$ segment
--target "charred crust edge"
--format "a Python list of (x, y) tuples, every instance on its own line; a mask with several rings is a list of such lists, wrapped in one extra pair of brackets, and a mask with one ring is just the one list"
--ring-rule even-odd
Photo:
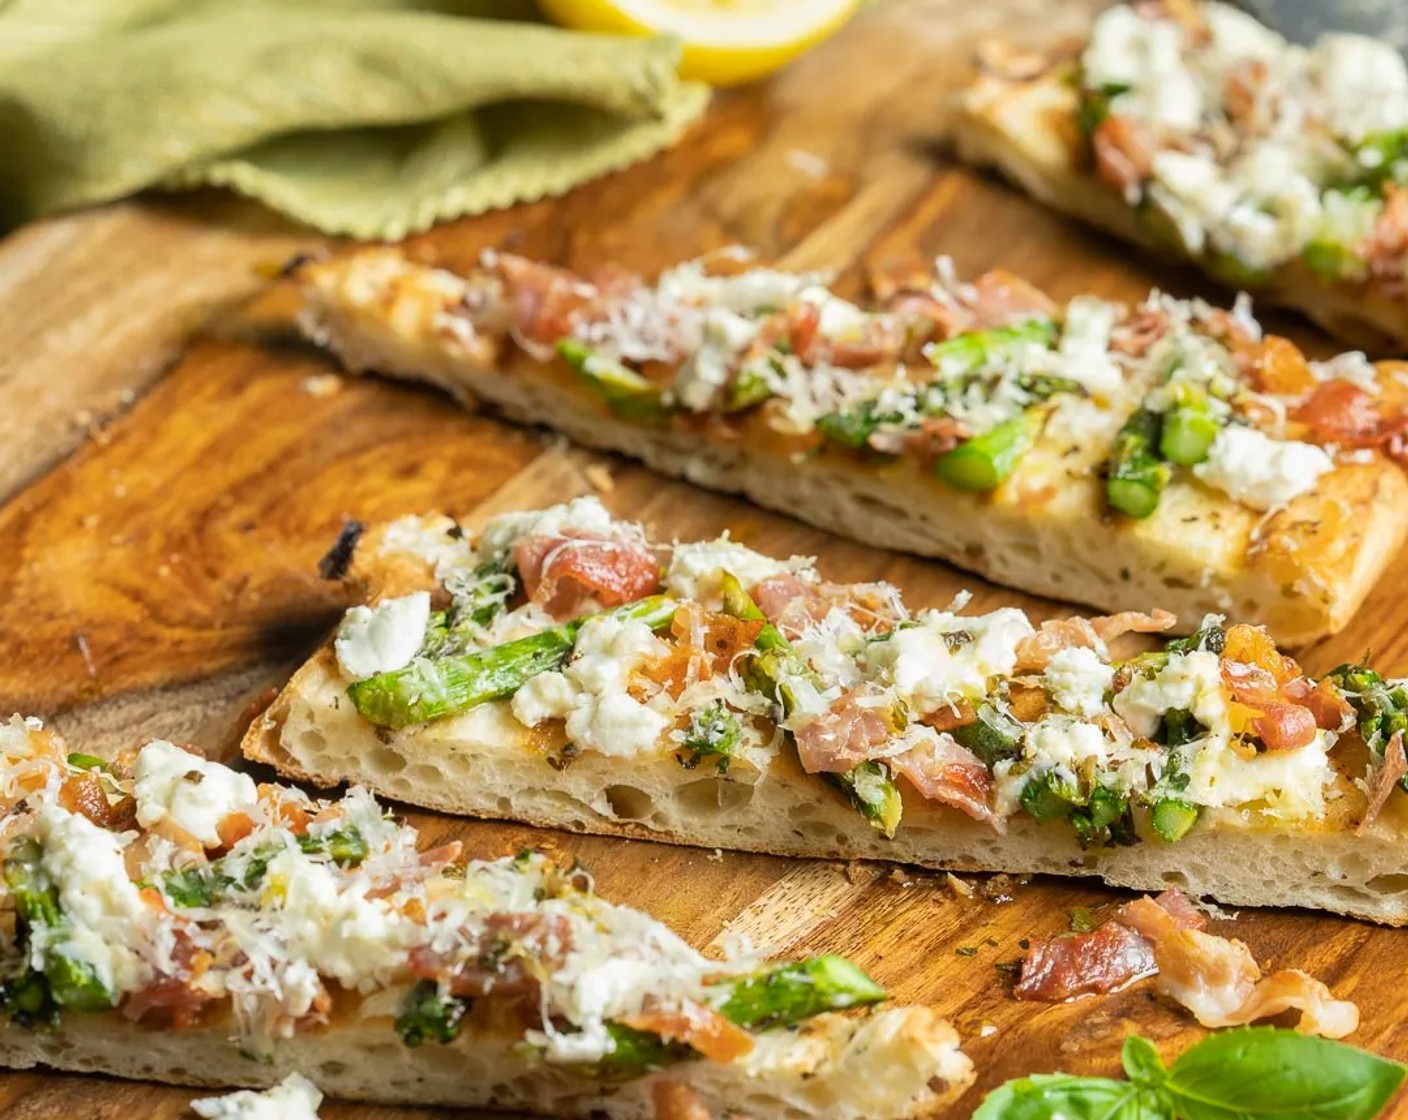
[(337, 539), (318, 563), (318, 572), (322, 579), (331, 581), (344, 579), (351, 563), (357, 544), (366, 530), (366, 526), (363, 522), (353, 519), (346, 519)]

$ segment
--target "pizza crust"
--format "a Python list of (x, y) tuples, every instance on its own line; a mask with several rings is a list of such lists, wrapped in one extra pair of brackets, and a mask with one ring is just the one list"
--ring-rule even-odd
[(1408, 479), (1384, 458), (1341, 466), (1280, 512), (1264, 516), (1185, 476), (1170, 484), (1154, 516), (1140, 522), (1108, 515), (1099, 471), (1105, 443), (1056, 417), (1011, 477), (991, 495), (964, 494), (933, 480), (912, 457), (885, 462), (832, 446), (797, 456), (759, 417), (730, 437), (694, 421), (647, 425), (619, 419), (563, 362), (520, 359), (498, 370), (453, 328), (454, 299), (444, 274), (408, 262), (395, 251), (377, 249), (313, 266), (304, 274), (310, 301), (305, 329), (338, 354), (349, 368), (432, 382), (462, 399), (482, 400), (518, 422), (546, 425), (589, 447), (625, 453), (659, 471), (706, 487), (744, 495), (759, 504), (866, 543), (935, 558), (1034, 594), (1088, 604), (1104, 611), (1166, 609), (1178, 615), (1177, 632), (1192, 632), (1210, 612), (1264, 624), (1281, 645), (1303, 645), (1344, 628), (1408, 534)]
[[(975, 166), (992, 168), (1043, 204), (1163, 257), (1176, 260), (1188, 260), (1149, 236), (1138, 223), (1134, 210), (1114, 188), (1096, 178), (1085, 155), (1086, 147), (1074, 120), (1079, 95), (1065, 67), (1056, 67), (1031, 79), (1009, 79), (985, 72), (964, 92), (951, 134), (960, 160)], [(1372, 352), (1400, 351), (1408, 340), (1408, 305), (1371, 284), (1327, 284), (1297, 261), (1286, 264), (1253, 289), (1258, 301), (1296, 309), (1336, 336)]]
[(462, 715), (394, 732), (363, 721), (349, 700), (329, 646), (300, 669), (284, 692), (246, 734), (243, 753), (286, 776), (324, 786), (360, 781), (386, 797), (454, 814), (523, 821), (538, 826), (791, 856), (891, 860), (935, 869), (1099, 877), (1111, 885), (1152, 892), (1174, 887), (1230, 905), (1312, 907), (1392, 925), (1408, 925), (1408, 867), (1403, 838), (1408, 829), (1407, 797), (1394, 797), (1372, 829), (1360, 837), (1351, 831), (1364, 797), (1342, 778), (1325, 823), (1289, 824), (1241, 811), (1215, 810), (1174, 846), (1150, 836), (1134, 847), (1084, 851), (1064, 824), (1038, 825), (1022, 814), (1008, 820), (1005, 834), (904, 790), (904, 819), (894, 839), (887, 840), (817, 776), (804, 774), (792, 755), (776, 754), (764, 770), (738, 760), (722, 775), (705, 766), (688, 771), (669, 753), (623, 760), (585, 751), (565, 765), (526, 734), (503, 703), (484, 704)]
[(548, 1068), (525, 1061), (505, 1040), (465, 1034), (449, 1045), (404, 1046), (387, 1018), (356, 1019), (277, 1041), (267, 1063), (244, 1056), (231, 1038), (231, 1023), (216, 1022), (178, 1031), (142, 1028), (113, 1014), (67, 1014), (56, 1031), (27, 1030), (8, 1024), (0, 1028), (0, 1066), (23, 1070), (36, 1066), (201, 1087), (269, 1087), (297, 1070), (331, 1097), (366, 1102), (484, 1108), (559, 1117), (652, 1120), (651, 1085), (662, 1076), (694, 1087), (716, 1115), (729, 1108), (780, 1120), (906, 1120), (933, 1114), (972, 1083), (973, 1071), (951, 1027), (931, 1010), (911, 1008), (881, 1011), (862, 1019), (825, 1014), (794, 1030), (762, 1034), (753, 1053), (735, 1063), (685, 1062), (664, 1073), (606, 1086), (561, 1068)]

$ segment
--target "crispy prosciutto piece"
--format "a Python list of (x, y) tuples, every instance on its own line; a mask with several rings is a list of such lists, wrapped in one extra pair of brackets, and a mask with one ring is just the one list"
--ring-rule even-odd
[[(150, 1017), (163, 1017), (174, 1029), (181, 1030), (194, 1026), (206, 1004), (218, 1001), (220, 996), (200, 991), (192, 986), (209, 968), (212, 962), (211, 954), (197, 947), (186, 930), (178, 926), (173, 931), (171, 958), (174, 972), (169, 974), (157, 974), (147, 986), (133, 993), (122, 1004), (122, 1015), (135, 1022)], [(150, 905), (164, 910), (166, 905), (157, 891), (143, 891), (143, 898)]]
[(1085, 995), (1110, 993), (1157, 972), (1152, 945), (1147, 939), (1126, 925), (1112, 920), (1087, 933), (1032, 940), (1014, 994), (1018, 999), (1059, 1002)]
[(580, 613), (589, 600), (604, 608), (631, 602), (654, 593), (659, 587), (659, 564), (648, 546), (642, 541), (594, 538), (574, 535), (531, 535), (519, 542), (515, 550), (515, 561), (527, 595), (556, 619), (570, 619)]
[(1402, 294), (1405, 278), (1405, 261), (1408, 257), (1408, 189), (1389, 184), (1385, 188), (1385, 206), (1369, 234), (1359, 248), (1368, 265), (1371, 276), (1391, 295)]
[(918, 428), (903, 437), (903, 450), (915, 457), (926, 471), (931, 470), (936, 460), (969, 438), (973, 434), (971, 429), (961, 421), (948, 416), (925, 417), (920, 422)]
[(790, 574), (781, 574), (762, 581), (751, 590), (752, 597), (769, 621), (789, 638), (795, 638), (812, 625), (823, 620), (833, 608), (841, 608), (866, 630), (888, 629), (900, 620), (894, 589), (885, 583), (847, 585), (806, 581)]
[(753, 647), (763, 626), (762, 621), (737, 619), (732, 616), (707, 610), (693, 602), (685, 602), (677, 609), (671, 624), (671, 648), (668, 654), (640, 670), (642, 675), (660, 685), (676, 699), (690, 683), (728, 671), (739, 654)]
[(1205, 919), (1182, 893), (1174, 890), (1155, 898), (1143, 897), (1123, 906), (1112, 919), (1090, 933), (1033, 941), (1015, 992), (1018, 998), (1057, 1001), (1085, 994), (1110, 992), (1156, 972), (1158, 990), (1191, 1011), (1201, 1025), (1212, 1028), (1243, 1025), (1295, 1008), (1302, 1012), (1298, 1030), (1337, 1039), (1356, 1029), (1359, 1015), (1355, 1004), (1334, 999), (1324, 984), (1300, 970), (1282, 970), (1265, 978), (1245, 943), (1205, 932)]
[(1382, 810), (1389, 796), (1402, 778), (1408, 773), (1408, 758), (1405, 754), (1403, 731), (1394, 732), (1385, 748), (1384, 757), (1373, 777), (1368, 804), (1362, 820), (1356, 830), (1356, 834), (1362, 834), (1367, 831)]
[(1310, 700), (1312, 689), (1304, 679), (1298, 664), (1278, 651), (1269, 636), (1258, 628), (1240, 624), (1228, 628), (1221, 663), (1222, 679), (1236, 702), (1232, 712), (1234, 730), (1251, 729), (1269, 750), (1295, 750), (1314, 741), (1320, 720), (1334, 718), (1336, 727), (1344, 722), (1327, 693), (1319, 692), (1314, 701)]
[(716, 1009), (703, 1004), (691, 1004), (680, 1008), (661, 1008), (647, 1005), (640, 1013), (622, 1018), (623, 1024), (634, 1029), (658, 1034), (667, 1041), (684, 1043), (711, 1061), (726, 1063), (747, 1055), (754, 1048), (754, 1040), (747, 1030), (735, 1024)]
[(1165, 610), (1155, 609), (1152, 613), (1125, 611), (1109, 616), (1097, 616), (1090, 619), (1090, 625), (1100, 639), (1107, 644), (1128, 633), (1161, 633), (1176, 624), (1177, 616)]
[(67, 777), (59, 789), (59, 802), (68, 811), (81, 814), (95, 825), (119, 832), (136, 826), (136, 800), (127, 795), (110, 800), (100, 777), (95, 771), (87, 771)]
[(1005, 821), (991, 807), (992, 779), (987, 767), (970, 751), (947, 734), (940, 734), (888, 759), (891, 768), (905, 777), (926, 800), (935, 801), (958, 809), (974, 819), (988, 823), (998, 832), (1005, 832)]
[(969, 308), (973, 320), (966, 330), (983, 330), (1012, 324), (1038, 316), (1053, 317), (1058, 307), (1051, 298), (1030, 282), (1005, 270), (995, 269), (983, 274), (972, 283), (973, 293)]
[(1064, 649), (1079, 648), (1098, 649), (1126, 633), (1158, 633), (1166, 630), (1177, 622), (1176, 616), (1166, 611), (1157, 609), (1150, 614), (1128, 610), (1111, 616), (1100, 616), (1089, 619), (1079, 618), (1052, 619), (1043, 622), (1037, 632), (1023, 639), (1016, 647), (1016, 672), (1044, 672), (1053, 656)]
[(844, 694), (831, 703), (828, 709), (811, 720), (795, 732), (796, 745), (802, 766), (808, 773), (848, 771), (871, 758), (878, 749), (886, 745), (894, 732), (886, 712), (891, 701), (876, 687), (863, 685)]
[(1317, 442), (1348, 449), (1365, 448), (1380, 448), (1399, 461), (1404, 461), (1408, 448), (1408, 414), (1386, 415), (1381, 411), (1378, 399), (1362, 386), (1343, 379), (1332, 379), (1319, 384), (1309, 398), (1293, 413), (1293, 418), (1308, 425), (1310, 438)]
[(1157, 989), (1191, 1011), (1202, 1026), (1213, 1028), (1245, 1025), (1295, 1008), (1303, 1012), (1296, 1028), (1304, 1033), (1339, 1039), (1357, 1029), (1359, 1014), (1353, 1002), (1335, 1000), (1324, 984), (1300, 970), (1282, 970), (1264, 978), (1249, 948), (1240, 940), (1223, 938), (1169, 921), (1167, 912), (1146, 897), (1124, 907), (1118, 920), (1131, 924), (1152, 942), (1158, 969)]
[(527, 996), (538, 992), (538, 978), (530, 968), (550, 971), (561, 966), (573, 950), (572, 928), (564, 916), (525, 912), (490, 915), (484, 922), (468, 954), (443, 955), (423, 945), (412, 950), (408, 962), (409, 971), (419, 979), (447, 981), (451, 994), (461, 997), (508, 996)]
[(486, 264), (502, 279), (510, 312), (511, 328), (517, 339), (528, 348), (547, 348), (571, 333), (575, 317), (594, 301), (598, 294), (596, 287), (567, 270), (511, 254), (492, 254), (486, 258)]
[(1111, 333), (1111, 350), (1136, 358), (1143, 358), (1156, 342), (1167, 333), (1170, 321), (1168, 309), (1156, 302), (1146, 302), (1136, 307)]
[(1102, 181), (1126, 194), (1138, 188), (1151, 175), (1156, 144), (1147, 127), (1127, 117), (1110, 115), (1097, 126), (1091, 138), (1097, 173)]

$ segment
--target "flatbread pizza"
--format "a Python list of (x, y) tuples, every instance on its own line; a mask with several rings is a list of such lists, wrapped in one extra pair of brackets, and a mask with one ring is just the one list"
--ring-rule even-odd
[(493, 252), (467, 277), (418, 264), (394, 249), (376, 248), (304, 266), (305, 327), (352, 368), (430, 381), (521, 421), (546, 424), (589, 446), (625, 452), (666, 473), (731, 492), (864, 542), (941, 558), (1005, 585), (1114, 612), (1160, 606), (1176, 614), (1178, 632), (1192, 632), (1209, 611), (1267, 626), (1283, 644), (1304, 643), (1343, 628), (1403, 541), (1408, 524), (1408, 487), (1401, 467), (1408, 387), (1399, 363), (1372, 364), (1357, 352), (1314, 363), (1287, 340), (1265, 334), (1242, 301), (1231, 312), (1155, 293), (1133, 308), (1087, 296), (1060, 307), (1019, 278), (998, 272), (961, 284), (949, 271), (878, 278), (878, 303), (864, 308), (833, 293), (821, 275), (781, 272), (725, 252), (669, 270), (652, 285), (613, 269), (590, 278)]
[(1142, 652), (1121, 648), (1122, 634), (1165, 632), (1175, 620), (1167, 611), (1034, 622), (1016, 608), (966, 613), (959, 602), (918, 607), (887, 583), (833, 584), (806, 558), (774, 558), (731, 539), (653, 542), (639, 525), (613, 518), (595, 497), (496, 518), (475, 535), (449, 518), (406, 518), (372, 530), (357, 543), (345, 575), (366, 596), (246, 734), (245, 755), (317, 784), (357, 781), (397, 799), (445, 811), (569, 829), (798, 856), (885, 858), (936, 868), (1100, 876), (1110, 883), (1152, 891), (1174, 886), (1233, 905), (1307, 905), (1398, 925), (1408, 923), (1403, 836), (1408, 816), (1401, 731), (1408, 727), (1408, 690), (1359, 665), (1312, 680), (1258, 628), (1210, 615), (1193, 635)]
[[(526, 851), (513, 858), (462, 863), (458, 841), (430, 849), (412, 828), (390, 818), (364, 787), (323, 802), (290, 787), (268, 784), (159, 740), (107, 762), (73, 753), (34, 719), (1, 724), (0, 981), (0, 1066), (87, 1071), (187, 1085), (281, 1087), (250, 1100), (274, 1116), (312, 1115), (319, 1092), (354, 1100), (496, 1109), (572, 1118), (648, 1118), (661, 1098), (685, 1094), (709, 1114), (737, 1110), (760, 1118), (906, 1118), (930, 1114), (969, 1083), (973, 1074), (951, 1028), (929, 1009), (877, 1009), (884, 990), (843, 957), (824, 956), (784, 964), (745, 951), (708, 959), (648, 915), (598, 898), (586, 873)], [(229, 1102), (207, 1101), (201, 1115), (250, 1115)]]
[(962, 98), (954, 134), (960, 158), (996, 169), (1042, 202), (1142, 246), (1191, 260), (1233, 287), (1254, 290), (1262, 299), (1295, 307), (1341, 337), (1369, 347), (1400, 348), (1408, 339), (1408, 290), (1405, 286), (1405, 247), (1408, 243), (1408, 67), (1391, 43), (1353, 34), (1326, 34), (1311, 48), (1293, 44), (1234, 6), (1202, 0), (1156, 0), (1111, 8), (1098, 17), (1086, 42), (1042, 51), (990, 48), (980, 56), (981, 73)]

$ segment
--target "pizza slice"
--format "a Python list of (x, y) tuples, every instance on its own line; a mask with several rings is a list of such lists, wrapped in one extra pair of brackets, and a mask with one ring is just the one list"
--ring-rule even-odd
[(1165, 631), (1175, 620), (1165, 611), (1033, 622), (1017, 608), (964, 614), (961, 602), (917, 610), (887, 583), (828, 583), (807, 558), (771, 558), (731, 539), (652, 543), (639, 525), (613, 518), (595, 497), (497, 518), (475, 536), (449, 518), (405, 518), (370, 532), (352, 551), (345, 576), (367, 595), (245, 735), (245, 755), (321, 785), (356, 780), (399, 800), (457, 813), (570, 829), (798, 856), (891, 859), (935, 868), (1102, 876), (1109, 883), (1153, 891), (1175, 886), (1234, 905), (1306, 905), (1396, 924), (1407, 923), (1403, 730), (1408, 727), (1408, 688), (1354, 665), (1313, 681), (1258, 628), (1209, 616), (1194, 635), (1134, 654), (1113, 648), (1124, 633)]
[(729, 1108), (768, 1118), (898, 1118), (926, 1115), (972, 1080), (952, 1028), (929, 1009), (876, 1009), (886, 993), (856, 966), (836, 955), (780, 964), (744, 954), (708, 959), (647, 914), (600, 899), (585, 872), (533, 854), (461, 864), (458, 841), (428, 849), (360, 787), (333, 801), (316, 801), (294, 788), (268, 784), (159, 740), (110, 762), (72, 753), (37, 721), (15, 718), (0, 728), (0, 794), (4, 816), (0, 869), (1, 1065), (96, 1072), (191, 1085), (272, 1086), (299, 1072), (260, 1105), (312, 1108), (319, 1090), (352, 1100), (494, 1108), (564, 1117), (645, 1118), (666, 1080), (717, 1113)]
[(1348, 34), (1326, 35), (1311, 49), (1290, 43), (1235, 6), (1194, 0), (1156, 1), (1109, 8), (1097, 18), (1087, 42), (1039, 52), (996, 47), (983, 52), (980, 75), (963, 96), (954, 134), (960, 158), (997, 169), (1040, 201), (1137, 244), (1194, 262), (1228, 284), (1296, 308), (1339, 336), (1377, 348), (1408, 343), (1408, 290), (1404, 286), (1408, 219), (1408, 68), (1389, 42)]
[(1006, 585), (1115, 612), (1162, 604), (1188, 633), (1214, 610), (1265, 625), (1284, 644), (1304, 643), (1344, 627), (1408, 531), (1408, 483), (1392, 456), (1406, 454), (1408, 382), (1399, 363), (1370, 364), (1360, 353), (1313, 363), (1287, 340), (1264, 334), (1243, 303), (1230, 312), (1154, 293), (1136, 308), (1087, 297), (1059, 307), (1021, 280), (998, 272), (963, 285), (948, 274), (885, 278), (880, 304), (867, 310), (832, 293), (821, 276), (759, 268), (729, 252), (674, 268), (650, 285), (614, 270), (590, 279), (494, 252), (466, 278), (414, 263), (394, 249), (372, 249), (303, 267), (308, 333), (330, 346), (350, 368), (428, 380), (525, 422), (542, 422), (589, 446), (625, 452), (668, 474), (731, 492), (864, 542), (941, 558)]

